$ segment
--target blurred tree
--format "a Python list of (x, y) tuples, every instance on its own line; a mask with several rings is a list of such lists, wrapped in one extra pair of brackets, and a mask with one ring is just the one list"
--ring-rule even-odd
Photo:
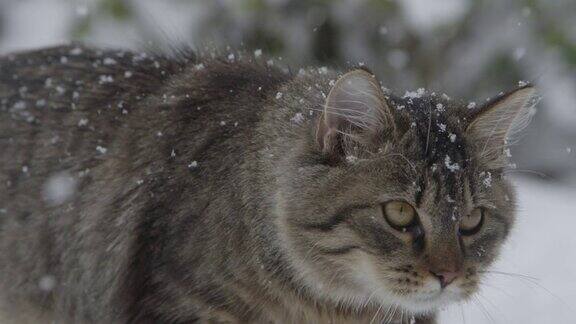
[[(576, 0), (514, 0), (509, 1), (469, 0), (446, 0), (441, 2), (425, 0), (115, 0), (78, 0), (69, 2), (76, 8), (70, 35), (71, 39), (101, 43), (116, 39), (114, 44), (129, 47), (154, 44), (161, 48), (171, 47), (175, 41), (203, 47), (262, 49), (264, 53), (288, 65), (327, 65), (342, 69), (363, 63), (379, 75), (385, 85), (397, 91), (423, 87), (461, 97), (473, 98), (477, 101), (512, 87), (520, 80), (536, 81), (543, 97), (542, 107), (522, 144), (514, 150), (525, 163), (519, 167), (561, 174), (569, 170), (576, 172), (575, 156), (566, 154), (566, 148), (576, 143), (576, 110), (573, 103), (576, 99), (576, 23), (573, 18), (576, 11)], [(0, 34), (3, 9), (0, 1)], [(171, 33), (174, 25), (180, 34)]]

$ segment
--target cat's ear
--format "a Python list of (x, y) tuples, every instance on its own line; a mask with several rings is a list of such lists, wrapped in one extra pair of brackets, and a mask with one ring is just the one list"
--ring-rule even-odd
[(364, 133), (376, 134), (384, 129), (394, 132), (394, 125), (392, 113), (385, 99), (385, 95), (379, 83), (372, 74), (364, 70), (359, 69), (346, 73), (336, 81), (327, 97), (322, 115), (317, 126), (316, 139), (322, 151), (330, 154), (337, 153), (342, 136), (346, 136), (352, 133)]
[(524, 128), (529, 123), (531, 115), (531, 108), (536, 101), (535, 90), (532, 86), (528, 85), (505, 94), (488, 103), (477, 112), (467, 128), (467, 134), (475, 144), (483, 161), (493, 168), (502, 167), (506, 160), (504, 152), (508, 140), (511, 136)]

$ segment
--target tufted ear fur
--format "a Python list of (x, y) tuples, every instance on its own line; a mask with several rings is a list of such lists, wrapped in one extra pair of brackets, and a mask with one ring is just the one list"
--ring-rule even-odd
[(384, 94), (376, 78), (370, 73), (364, 70), (355, 70), (345, 74), (338, 79), (332, 88), (326, 100), (324, 110), (317, 127), (316, 135), (317, 143), (323, 152), (329, 154), (340, 154), (343, 136), (349, 136), (353, 133), (367, 133), (375, 135), (383, 129), (389, 129), (392, 133), (394, 129), (393, 116), (385, 99)]
[(506, 156), (504, 153), (508, 138), (522, 129), (529, 123), (531, 115), (530, 109), (535, 102), (535, 89), (531, 86), (526, 86), (503, 95), (488, 103), (477, 112), (467, 129), (467, 134), (475, 143), (481, 157), (488, 166), (494, 168), (505, 166), (506, 162)]

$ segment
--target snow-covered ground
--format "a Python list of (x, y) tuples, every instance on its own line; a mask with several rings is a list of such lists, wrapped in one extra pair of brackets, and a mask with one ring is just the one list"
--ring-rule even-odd
[(576, 323), (576, 226), (576, 189), (525, 179), (515, 179), (519, 195), (519, 211), (517, 224), (499, 260), (492, 270), (511, 274), (495, 274), (486, 278), (484, 286), (477, 300), (461, 306), (452, 307), (443, 313), (440, 323), (459, 324), (495, 323), (500, 324), (516, 323), (529, 324), (545, 324), (549, 323), (560, 324)]

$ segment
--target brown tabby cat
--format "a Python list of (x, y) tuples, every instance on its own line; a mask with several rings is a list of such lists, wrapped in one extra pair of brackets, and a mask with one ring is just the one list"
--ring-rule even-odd
[(433, 323), (436, 310), (467, 299), (477, 291), (483, 273), (494, 260), (514, 221), (514, 194), (503, 173), (507, 165), (505, 147), (507, 135), (527, 122), (534, 89), (527, 85), (477, 107), (420, 90), (397, 97), (383, 90), (372, 74), (360, 68), (341, 75), (323, 68), (293, 74), (250, 58), (231, 55), (223, 59), (199, 59), (188, 55), (172, 58), (119, 51), (98, 51), (75, 45), (5, 56), (0, 59), (0, 301), (1, 323), (321, 323)]

